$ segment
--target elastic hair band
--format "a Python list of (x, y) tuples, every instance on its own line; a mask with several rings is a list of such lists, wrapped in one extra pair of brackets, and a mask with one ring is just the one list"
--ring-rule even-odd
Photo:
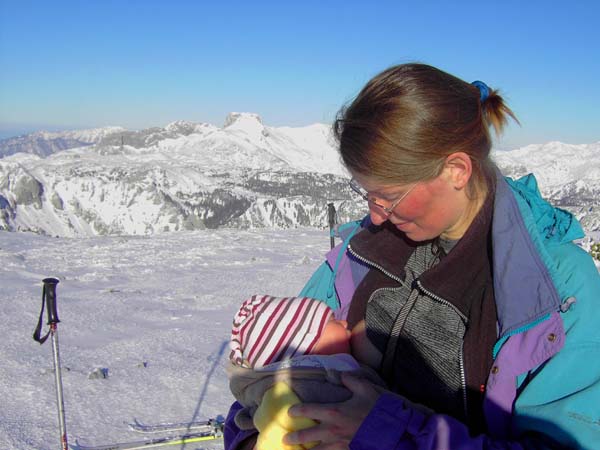
[(484, 82), (480, 81), (475, 81), (471, 83), (471, 84), (479, 89), (480, 95), (480, 102), (482, 103), (488, 98), (490, 93), (490, 89)]

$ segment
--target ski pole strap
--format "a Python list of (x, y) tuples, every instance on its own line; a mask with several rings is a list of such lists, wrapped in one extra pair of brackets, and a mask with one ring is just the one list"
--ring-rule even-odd
[(58, 315), (56, 301), (56, 286), (60, 280), (53, 278), (47, 278), (43, 280), (42, 302), (40, 314), (37, 326), (33, 334), (33, 339), (41, 344), (43, 344), (47, 339), (50, 333), (51, 329), (43, 336), (41, 336), (42, 320), (44, 312), (44, 307), (46, 307), (48, 318), (47, 324), (50, 325), (55, 324), (60, 322)]

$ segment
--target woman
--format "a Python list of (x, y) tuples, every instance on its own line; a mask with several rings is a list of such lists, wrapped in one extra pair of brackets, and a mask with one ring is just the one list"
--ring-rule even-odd
[[(353, 177), (351, 186), (369, 202), (370, 218), (345, 250), (336, 280), (337, 296), (351, 326), (365, 318), (365, 331), (380, 353), (380, 372), (393, 391), (436, 412), (426, 416), (396, 395), (378, 394), (368, 383), (346, 377), (343, 382), (354, 394), (349, 401), (327, 405), (303, 404), (290, 409), (289, 414), (310, 417), (321, 424), (286, 436), (287, 444), (321, 441), (317, 449), (476, 448), (527, 448), (553, 447), (594, 448), (600, 440), (600, 278), (590, 256), (570, 241), (584, 236), (580, 226), (569, 213), (554, 208), (541, 199), (533, 176), (517, 181), (504, 178), (490, 161), (490, 126), (499, 134), (509, 118), (514, 116), (497, 92), (479, 81), (470, 84), (428, 65), (406, 64), (390, 68), (371, 80), (334, 124), (343, 161)], [(252, 439), (229, 428), (226, 448), (251, 448)]]

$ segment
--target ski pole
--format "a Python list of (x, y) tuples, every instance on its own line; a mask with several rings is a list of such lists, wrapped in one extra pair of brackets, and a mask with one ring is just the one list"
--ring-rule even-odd
[(328, 218), (330, 234), (330, 245), (331, 249), (333, 249), (335, 245), (334, 229), (335, 225), (335, 216), (336, 212), (335, 207), (333, 203), (328, 203)]
[[(47, 278), (43, 280), (42, 305), (38, 324), (34, 332), (33, 338), (42, 345), (50, 335), (52, 342), (55, 379), (58, 413), (60, 432), (61, 450), (68, 450), (63, 394), (59, 349), (57, 325), (60, 321), (58, 317), (56, 295), (56, 286), (60, 280), (53, 278)], [(44, 306), (46, 306), (48, 319), (47, 323), (50, 327), (49, 331), (42, 338), (40, 335), (44, 310)]]

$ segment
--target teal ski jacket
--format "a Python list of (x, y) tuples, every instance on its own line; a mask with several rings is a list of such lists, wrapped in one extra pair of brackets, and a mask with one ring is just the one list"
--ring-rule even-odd
[[(504, 177), (498, 172), (492, 225), (494, 290), (498, 320), (498, 339), (494, 349), (494, 363), (488, 378), (484, 407), (488, 432), (486, 436), (471, 437), (464, 425), (448, 416), (439, 414), (426, 418), (407, 410), (395, 398), (383, 396), (363, 424), (351, 445), (352, 449), (404, 448), (401, 443), (415, 445), (420, 448), (525, 448), (538, 445), (543, 436), (571, 448), (600, 449), (600, 276), (590, 255), (572, 241), (584, 237), (583, 230), (572, 214), (552, 206), (542, 198), (533, 174), (515, 181)], [(303, 291), (303, 295), (316, 296), (336, 308), (338, 318), (345, 317), (355, 289), (368, 270), (345, 250), (354, 233), (361, 229), (355, 224), (348, 226), (344, 242), (327, 255), (327, 263), (316, 272)], [(388, 430), (377, 433), (377, 441), (369, 430)], [(388, 436), (389, 446), (379, 446)]]

